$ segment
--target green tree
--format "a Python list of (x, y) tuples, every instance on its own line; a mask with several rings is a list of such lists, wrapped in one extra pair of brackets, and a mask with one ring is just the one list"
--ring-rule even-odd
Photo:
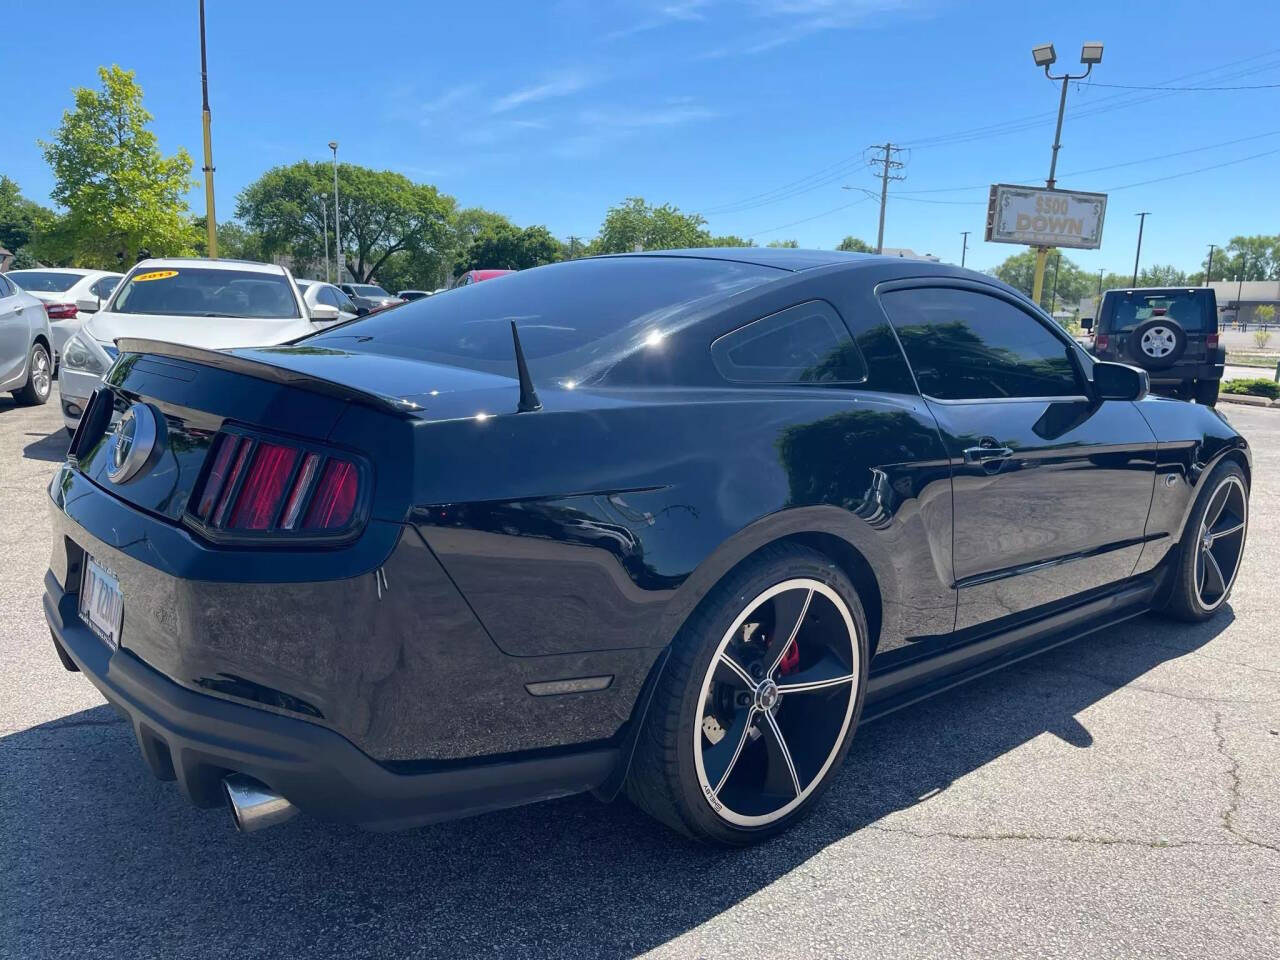
[(562, 260), (562, 247), (545, 226), (530, 226), (522, 230), (509, 223), (488, 225), (473, 237), (467, 249), (457, 262), (455, 271), (458, 275), (469, 269), (525, 269)]
[(50, 259), (91, 267), (115, 267), (120, 262), (131, 265), (143, 250), (157, 256), (192, 254), (195, 239), (184, 196), (193, 186), (191, 157), (181, 147), (171, 156), (163, 155), (149, 126), (153, 117), (142, 105), (142, 88), (135, 82), (135, 73), (114, 66), (98, 68), (102, 89), (75, 88), (75, 108), (66, 112), (51, 142), (39, 141), (56, 181), (51, 197), (66, 210), (38, 246)]
[[(218, 223), (217, 228), (218, 253), (220, 258), (265, 261), (269, 260), (269, 256), (265, 253), (263, 238), (257, 233), (236, 221), (229, 220)], [(193, 218), (193, 226), (197, 232), (196, 251), (198, 256), (207, 256), (207, 246), (206, 219), (203, 215)]]
[(874, 253), (874, 247), (860, 239), (850, 235), (845, 237), (839, 244), (836, 249), (840, 251), (866, 253)]
[(48, 233), (56, 219), (53, 211), (24, 197), (16, 182), (4, 175), (0, 175), (0, 247), (6, 248), (15, 255), (14, 268), (22, 268), (36, 265), (36, 260), (28, 245), (39, 243), (40, 239)]
[(1163, 265), (1155, 264), (1149, 267), (1144, 268), (1139, 272), (1137, 286), (1142, 287), (1157, 287), (1182, 286), (1188, 283), (1188, 275), (1172, 265)]
[[(389, 259), (400, 252), (447, 251), (451, 240), (449, 218), (453, 208), (453, 199), (441, 194), (432, 186), (415, 184), (401, 174), (340, 163), (338, 171), (342, 240), (345, 265), (358, 282), (370, 282)], [(300, 262), (313, 263), (323, 255), (325, 217), (332, 212), (332, 167), (326, 164), (306, 161), (271, 169), (240, 193), (235, 213), (249, 230), (261, 235), (264, 255), (287, 253)], [(329, 230), (332, 238), (334, 226), (330, 221)]]
[[(1211, 280), (1217, 281), (1243, 280), (1280, 280), (1280, 234), (1271, 235), (1236, 236), (1224, 247), (1219, 247), (1214, 254)], [(1195, 282), (1204, 282), (1208, 263), (1207, 253), (1200, 270), (1190, 277)]]
[(754, 246), (750, 240), (734, 235), (722, 235), (711, 237), (707, 244), (712, 247), (749, 247)]
[[(1081, 298), (1096, 292), (1097, 275), (1083, 271), (1079, 266), (1056, 249), (1049, 256), (1046, 265), (1041, 306), (1052, 312), (1058, 309), (1074, 309)], [(1032, 296), (1036, 251), (1029, 249), (1009, 257), (991, 272), (999, 279), (1027, 295)], [(1054, 302), (1056, 272), (1056, 305)]]
[(795, 249), (800, 247), (798, 241), (793, 239), (794, 240), (778, 241), (773, 241), (766, 244), (770, 248), (782, 248)]
[(697, 214), (686, 214), (670, 204), (655, 206), (647, 204), (643, 198), (631, 197), (619, 205), (609, 208), (599, 234), (591, 246), (591, 253), (615, 253), (630, 252), (639, 247), (645, 250), (657, 250), (709, 246), (712, 238), (705, 228), (706, 219)]

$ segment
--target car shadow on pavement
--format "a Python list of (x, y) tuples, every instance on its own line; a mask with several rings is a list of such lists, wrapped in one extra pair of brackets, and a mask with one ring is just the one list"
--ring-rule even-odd
[(44, 436), (39, 433), (27, 433), (26, 436), (40, 438), (26, 444), (23, 449), (23, 458), (51, 462), (60, 462), (66, 459), (67, 451), (70, 438), (63, 427), (52, 433)]
[(304, 953), (313, 956), (629, 956), (666, 943), (765, 888), (836, 841), (947, 789), (950, 784), (1048, 731), (1083, 750), (1093, 738), (1077, 718), (1084, 710), (1163, 663), (1194, 652), (1232, 623), (1229, 609), (1209, 623), (1185, 626), (1150, 616), (1067, 645), (864, 726), (839, 776), (810, 818), (785, 836), (751, 850), (725, 851), (698, 846), (667, 831), (622, 801), (606, 807), (582, 796), (396, 834), (372, 834), (300, 818), (252, 837), (235, 833), (226, 812), (190, 809), (173, 785), (156, 782), (146, 773), (128, 725), (107, 705), (1, 738), (0, 872), (5, 878), (10, 947), (23, 956), (277, 956)]

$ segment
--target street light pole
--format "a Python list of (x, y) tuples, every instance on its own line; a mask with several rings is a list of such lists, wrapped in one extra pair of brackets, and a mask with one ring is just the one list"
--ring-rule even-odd
[(1134, 267), (1132, 285), (1136, 288), (1139, 266), (1139, 262), (1145, 221), (1145, 217), (1151, 213), (1146, 211), (1135, 214), (1140, 217), (1140, 223)]
[(337, 153), (338, 141), (330, 141), (328, 145), (332, 152), (333, 156), (335, 225), (335, 261), (337, 282), (342, 283), (344, 266), (341, 236), (339, 202)]
[(965, 266), (967, 250), (967, 238), (971, 231), (963, 231), (962, 233), (963, 239), (961, 268)]
[(1099, 268), (1098, 279), (1097, 295), (1100, 300), (1102, 292), (1103, 277), (1105, 268)]
[(327, 220), (327, 203), (322, 200), (322, 209), (324, 240), (325, 277), (326, 283), (331, 282), (329, 254), (329, 240)]
[[(1084, 79), (1090, 75), (1093, 65), (1102, 62), (1102, 43), (1087, 43), (1082, 46), (1081, 61), (1086, 67), (1085, 72), (1077, 76), (1068, 73), (1058, 76), (1051, 75), (1050, 68), (1056, 60), (1056, 53), (1051, 43), (1032, 48), (1033, 58), (1037, 66), (1043, 67), (1046, 77), (1052, 81), (1061, 81), (1060, 98), (1049, 175), (1046, 181), (1047, 189), (1056, 189), (1056, 164), (1058, 156), (1069, 81)], [(1043, 245), (1036, 248), (1036, 260), (1032, 296), (1033, 301), (1040, 303), (1043, 292), (1043, 283), (1049, 248)]]
[(1216, 246), (1215, 244), (1208, 244), (1209, 252), (1205, 280), (1206, 287), (1211, 282), (1211, 278), (1213, 262), (1213, 257)]
[(202, 97), (203, 156), (204, 161), (203, 170), (205, 182), (207, 246), (208, 258), (217, 258), (216, 215), (215, 211), (212, 152), (211, 143), (211, 114), (208, 93), (204, 0), (199, 1), (199, 21)]

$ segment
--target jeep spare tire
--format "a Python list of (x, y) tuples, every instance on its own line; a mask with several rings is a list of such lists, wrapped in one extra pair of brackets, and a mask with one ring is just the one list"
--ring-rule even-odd
[(1130, 354), (1139, 365), (1149, 370), (1167, 368), (1176, 362), (1184, 353), (1187, 345), (1187, 335), (1181, 324), (1167, 316), (1157, 316), (1149, 319), (1140, 325), (1129, 335), (1127, 344)]

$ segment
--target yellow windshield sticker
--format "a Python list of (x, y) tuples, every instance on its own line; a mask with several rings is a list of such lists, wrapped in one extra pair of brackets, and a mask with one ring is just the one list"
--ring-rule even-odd
[(162, 270), (158, 271), (153, 271), (136, 275), (132, 278), (133, 282), (153, 281), (171, 278), (178, 275), (178, 271), (174, 270)]

